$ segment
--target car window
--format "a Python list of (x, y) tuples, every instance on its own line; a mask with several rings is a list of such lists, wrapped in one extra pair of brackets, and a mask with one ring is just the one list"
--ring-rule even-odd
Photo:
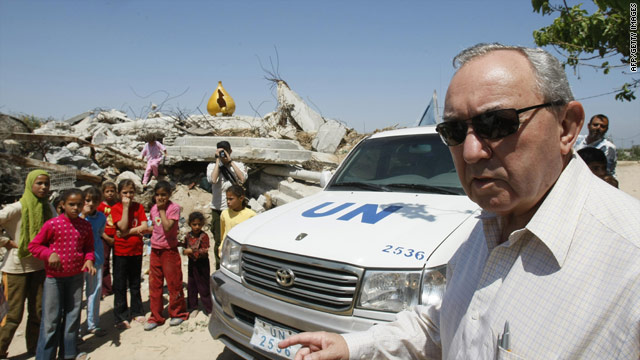
[(439, 192), (429, 188), (434, 187), (448, 189), (455, 194), (464, 194), (461, 187), (449, 150), (441, 141), (437, 134), (420, 134), (422, 135), (402, 136), (368, 139), (361, 143), (345, 160), (344, 166), (340, 168), (326, 190), (367, 190), (372, 187), (360, 184), (377, 185), (386, 191), (422, 192)]

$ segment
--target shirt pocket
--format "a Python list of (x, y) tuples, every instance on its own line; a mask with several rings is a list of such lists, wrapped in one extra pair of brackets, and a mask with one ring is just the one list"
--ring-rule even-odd
[(505, 349), (500, 346), (498, 346), (498, 350), (496, 359), (499, 360), (525, 360), (525, 358)]

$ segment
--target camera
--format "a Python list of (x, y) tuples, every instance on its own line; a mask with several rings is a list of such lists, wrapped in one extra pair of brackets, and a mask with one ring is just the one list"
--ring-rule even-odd
[(227, 156), (225, 151), (223, 150), (221, 150), (219, 154), (220, 158), (225, 159)]

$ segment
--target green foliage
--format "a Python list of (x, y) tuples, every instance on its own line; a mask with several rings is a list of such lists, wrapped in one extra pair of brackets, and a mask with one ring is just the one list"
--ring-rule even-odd
[[(552, 46), (565, 57), (564, 64), (571, 66), (575, 69), (579, 66), (587, 66), (602, 70), (604, 74), (608, 74), (612, 68), (621, 68), (628, 67), (630, 62), (630, 43), (629, 39), (630, 19), (630, 6), (628, 0), (593, 0), (599, 9), (592, 14), (581, 8), (582, 3), (568, 7), (566, 0), (559, 4), (552, 4), (547, 0), (532, 0), (533, 11), (547, 15), (558, 13), (558, 17), (549, 26), (533, 31), (533, 37), (538, 46)], [(636, 99), (634, 92), (640, 84), (636, 79), (622, 85), (616, 93), (615, 98), (621, 101), (630, 101)]]
[(640, 146), (636, 145), (629, 149), (619, 149), (618, 152), (618, 160), (623, 161), (640, 161)]
[(35, 116), (33, 115), (21, 115), (20, 117), (22, 121), (26, 124), (31, 131), (32, 131), (40, 127), (46, 120)]

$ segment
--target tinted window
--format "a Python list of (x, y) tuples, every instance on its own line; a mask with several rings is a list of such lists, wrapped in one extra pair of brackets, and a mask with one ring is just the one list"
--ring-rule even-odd
[(448, 148), (442, 143), (437, 134), (418, 135), (368, 139), (362, 143), (345, 159), (345, 163), (333, 179), (327, 190), (374, 190), (376, 186), (382, 191), (434, 192), (464, 194), (462, 189)]

